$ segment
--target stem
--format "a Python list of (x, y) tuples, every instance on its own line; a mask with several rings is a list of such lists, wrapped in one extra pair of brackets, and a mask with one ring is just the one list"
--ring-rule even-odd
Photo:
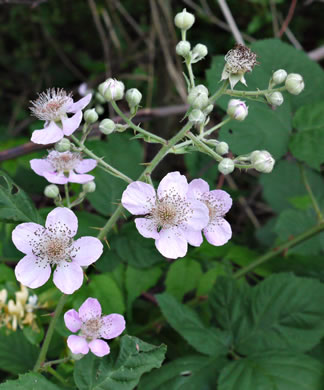
[(324, 230), (324, 222), (318, 225), (313, 227), (297, 236), (293, 239), (286, 242), (277, 247), (272, 249), (262, 256), (261, 256), (247, 266), (238, 271), (234, 275), (234, 279), (238, 279), (267, 261), (278, 255), (283, 251), (295, 246), (300, 243), (310, 238), (315, 235)]
[(196, 136), (190, 132), (187, 135), (198, 148), (215, 159), (215, 160), (219, 162), (223, 160), (223, 157), (217, 153), (215, 152), (210, 148), (202, 141)]
[(219, 98), (220, 98), (222, 94), (223, 94), (227, 91), (226, 89), (229, 83), (229, 80), (225, 80), (220, 88), (216, 91), (214, 95), (212, 95), (209, 99), (210, 103), (216, 102), (215, 101)]
[(60, 359), (49, 361), (45, 363), (42, 365), (42, 369), (47, 369), (47, 367), (51, 367), (50, 366), (59, 364), (67, 362), (71, 360), (71, 357), (70, 356)]
[(185, 61), (188, 72), (191, 85), (191, 88), (194, 88), (195, 86), (194, 76), (192, 68), (191, 59)]
[(66, 382), (64, 378), (59, 374), (51, 367), (49, 367), (51, 366), (47, 367), (47, 371), (53, 376), (61, 382), (62, 384), (66, 385)]
[(262, 90), (254, 91), (241, 91), (228, 89), (224, 91), (224, 93), (231, 96), (240, 97), (244, 97), (266, 95), (275, 92), (279, 92), (287, 90), (285, 86), (282, 87), (278, 87), (280, 88)]
[(70, 198), (69, 194), (68, 183), (64, 184), (65, 195), (67, 203), (67, 207), (70, 208), (71, 208)]
[(232, 119), (229, 117), (227, 118), (213, 127), (205, 131), (202, 135), (203, 136), (198, 138), (203, 138), (208, 135), (209, 135), (230, 121)]
[(42, 346), (37, 360), (33, 370), (35, 372), (37, 372), (43, 364), (44, 363), (51, 339), (52, 338), (56, 323), (63, 309), (63, 308), (68, 296), (64, 294), (63, 294), (60, 299), (58, 303), (53, 316), (49, 325), (44, 341)]

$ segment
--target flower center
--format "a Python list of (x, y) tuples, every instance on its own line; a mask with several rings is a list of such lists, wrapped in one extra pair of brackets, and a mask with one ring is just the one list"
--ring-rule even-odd
[(256, 54), (248, 48), (241, 44), (237, 44), (234, 48), (229, 51), (225, 56), (225, 60), (227, 64), (228, 71), (231, 73), (243, 73), (251, 71), (256, 64), (257, 63), (256, 58)]
[(92, 318), (82, 324), (81, 331), (81, 336), (82, 336), (89, 340), (100, 338), (100, 331), (102, 324), (102, 322), (101, 318)]
[(82, 159), (79, 153), (73, 153), (69, 151), (60, 153), (60, 152), (55, 151), (51, 151), (48, 156), (47, 159), (50, 163), (55, 171), (59, 173), (62, 172), (69, 172), (75, 168), (80, 162)]

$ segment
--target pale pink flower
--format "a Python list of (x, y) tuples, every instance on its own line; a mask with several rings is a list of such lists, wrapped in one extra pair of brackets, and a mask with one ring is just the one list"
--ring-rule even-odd
[(108, 343), (100, 338), (109, 339), (117, 337), (125, 330), (125, 321), (123, 316), (119, 314), (111, 314), (106, 316), (102, 316), (101, 306), (97, 299), (93, 298), (89, 298), (80, 306), (78, 313), (76, 310), (72, 309), (66, 312), (64, 316), (65, 325), (73, 333), (80, 331), (79, 335), (70, 335), (67, 340), (68, 348), (75, 354), (88, 354), (89, 348), (94, 355), (101, 357), (110, 353), (110, 349)]
[(67, 151), (65, 152), (51, 151), (45, 159), (34, 159), (30, 161), (31, 169), (37, 174), (46, 178), (50, 183), (59, 184), (65, 184), (69, 182), (83, 184), (93, 180), (94, 176), (85, 173), (90, 171), (96, 167), (97, 161), (93, 159), (82, 159), (81, 154), (80, 153)]
[(142, 236), (155, 239), (155, 244), (160, 253), (165, 257), (175, 259), (186, 255), (188, 243), (195, 246), (202, 244), (196, 241), (196, 234), (208, 224), (209, 218), (208, 209), (205, 204), (192, 198), (187, 198), (188, 186), (186, 178), (178, 172), (173, 172), (166, 175), (160, 183), (156, 194), (152, 185), (137, 181), (128, 185), (122, 196), (122, 205), (131, 213), (135, 215), (146, 215), (142, 218), (136, 218), (135, 222), (137, 229)]
[(86, 267), (98, 260), (102, 253), (103, 249), (103, 245), (97, 238), (88, 236), (73, 240), (78, 228), (78, 221), (76, 215), (68, 208), (57, 207), (49, 213), (46, 220), (45, 227), (35, 223), (23, 223), (18, 225), (12, 232), (12, 240), (17, 249), (24, 253), (25, 255), (16, 266), (15, 273), (17, 280), (27, 287), (34, 288), (40, 287), (47, 282), (51, 274), (51, 267), (55, 267), (53, 278), (54, 285), (66, 294), (71, 294), (82, 286), (83, 278), (83, 271), (82, 267)]
[[(51, 88), (40, 94), (37, 100), (31, 102), (32, 106), (30, 109), (33, 115), (39, 119), (45, 121), (45, 125), (43, 129), (34, 131), (31, 138), (31, 141), (38, 144), (49, 144), (57, 142), (65, 136), (70, 136), (80, 125), (82, 118), (82, 109), (88, 105), (92, 97), (92, 93), (87, 95), (78, 101), (74, 102), (71, 94), (67, 94), (63, 89), (59, 89)], [(71, 117), (66, 116), (69, 113), (74, 113)]]
[[(201, 201), (205, 203), (209, 211), (209, 222), (207, 226), (203, 228), (203, 232), (208, 242), (215, 246), (220, 246), (226, 244), (232, 236), (232, 232), (230, 224), (222, 217), (228, 212), (232, 205), (232, 200), (229, 194), (222, 190), (215, 190), (209, 191), (209, 186), (207, 182), (201, 179), (194, 179), (189, 184), (188, 196)], [(202, 242), (203, 240), (201, 232), (197, 232), (196, 240)]]

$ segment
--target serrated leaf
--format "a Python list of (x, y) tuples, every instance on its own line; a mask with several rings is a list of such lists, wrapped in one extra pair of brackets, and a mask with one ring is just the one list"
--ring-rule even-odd
[(31, 372), (31, 373), (20, 375), (19, 379), (6, 381), (5, 383), (0, 384), (0, 389), (3, 390), (62, 390), (62, 388), (48, 381), (45, 377), (40, 374)]

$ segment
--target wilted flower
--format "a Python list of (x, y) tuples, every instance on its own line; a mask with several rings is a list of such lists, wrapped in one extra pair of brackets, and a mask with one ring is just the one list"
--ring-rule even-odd
[(55, 267), (53, 279), (54, 284), (65, 294), (71, 294), (81, 286), (83, 281), (83, 272), (82, 267), (87, 266), (98, 260), (102, 253), (103, 249), (103, 245), (97, 238), (88, 236), (79, 238), (75, 242), (73, 238), (76, 234), (78, 226), (78, 220), (74, 213), (68, 208), (57, 207), (49, 213), (46, 220), (45, 227), (35, 223), (23, 223), (18, 225), (12, 232), (12, 240), (17, 249), (26, 254), (19, 262), (14, 270), (18, 281), (31, 288), (36, 288), (46, 283), (51, 274), (51, 267)]
[[(40, 130), (35, 130), (32, 135), (31, 141), (38, 144), (49, 144), (57, 142), (65, 136), (63, 135), (70, 136), (79, 126), (82, 119), (82, 109), (88, 105), (93, 95), (89, 94), (78, 101), (74, 103), (71, 94), (67, 94), (65, 90), (52, 88), (40, 94), (37, 100), (31, 102), (32, 106), (30, 108), (33, 115), (39, 119), (45, 121), (45, 127)], [(74, 114), (69, 118), (67, 115), (69, 112)]]
[(102, 316), (101, 306), (97, 299), (93, 298), (89, 298), (80, 306), (78, 313), (76, 310), (72, 309), (66, 312), (64, 316), (65, 326), (72, 332), (80, 331), (79, 335), (70, 335), (67, 340), (68, 348), (75, 354), (88, 354), (89, 348), (94, 355), (101, 357), (110, 353), (110, 349), (108, 343), (100, 338), (109, 339), (117, 337), (125, 330), (125, 321), (123, 316), (119, 314), (111, 314), (106, 316)]

